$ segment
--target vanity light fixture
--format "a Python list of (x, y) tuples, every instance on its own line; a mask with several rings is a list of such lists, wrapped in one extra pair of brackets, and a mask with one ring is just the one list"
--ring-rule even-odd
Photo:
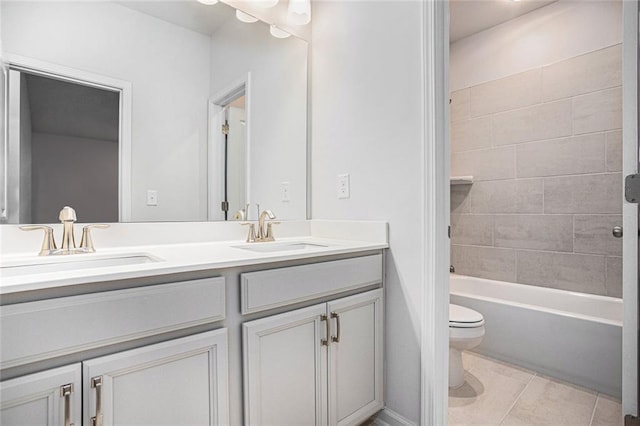
[(311, 20), (311, 0), (289, 0), (287, 15), (287, 19), (291, 24), (298, 25), (304, 25), (308, 24)]
[(282, 38), (280, 39), (288, 38), (291, 34), (279, 28), (276, 25), (272, 24), (270, 26), (270, 31), (271, 35), (277, 38)]
[(217, 4), (219, 0), (196, 0), (199, 2), (206, 5), (213, 5)]
[(246, 13), (240, 10), (236, 10), (236, 18), (240, 21), (246, 23), (254, 23), (258, 21), (258, 19), (253, 16)]

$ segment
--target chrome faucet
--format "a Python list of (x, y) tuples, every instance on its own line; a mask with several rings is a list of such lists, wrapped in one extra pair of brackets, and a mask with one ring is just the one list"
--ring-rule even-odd
[(255, 224), (250, 222), (244, 222), (240, 224), (249, 226), (249, 230), (246, 242), (262, 242), (275, 241), (272, 226), (281, 223), (272, 221), (265, 223), (267, 219), (274, 220), (276, 217), (271, 210), (264, 210), (259, 216), (257, 226), (258, 228), (256, 233)]
[(263, 210), (259, 217), (258, 224), (258, 228), (256, 241), (274, 241), (273, 235), (270, 235), (270, 239), (267, 239), (268, 232), (265, 228), (265, 221), (267, 218), (271, 220), (276, 218), (272, 211), (268, 210)]
[(69, 252), (71, 248), (75, 249), (76, 247), (74, 235), (74, 228), (73, 224), (75, 223), (77, 219), (75, 210), (69, 206), (65, 206), (59, 213), (59, 219), (63, 225), (63, 230), (62, 243), (61, 250)]
[(59, 219), (63, 225), (62, 245), (60, 249), (57, 248), (53, 232), (53, 228), (45, 225), (35, 225), (21, 226), (20, 229), (25, 231), (40, 230), (44, 230), (45, 235), (41, 249), (39, 253), (40, 256), (88, 253), (95, 252), (90, 232), (92, 228), (108, 228), (109, 224), (99, 224), (87, 225), (83, 227), (83, 233), (81, 243), (79, 248), (76, 247), (74, 232), (74, 224), (77, 220), (75, 210), (69, 206), (65, 206), (59, 213)]

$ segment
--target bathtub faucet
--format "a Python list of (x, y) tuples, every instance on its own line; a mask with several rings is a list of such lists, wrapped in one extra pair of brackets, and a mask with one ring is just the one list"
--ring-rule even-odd
[(450, 270), (449, 268), (450, 273), (455, 273), (455, 267), (452, 265), (450, 265)]

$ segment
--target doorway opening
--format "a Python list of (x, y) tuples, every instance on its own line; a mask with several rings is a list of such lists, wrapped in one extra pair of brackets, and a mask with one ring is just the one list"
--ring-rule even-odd
[(59, 210), (66, 205), (73, 206), (84, 222), (117, 222), (119, 218), (118, 182), (119, 162), (119, 92), (112, 91), (12, 69), (9, 70), (9, 163), (14, 170), (10, 174), (11, 202), (8, 207), (9, 217), (7, 222), (22, 223), (56, 223)]
[(2, 153), (3, 174), (0, 187), (2, 204), (0, 223), (55, 223), (60, 209), (66, 205), (74, 206), (81, 221), (90, 222), (114, 222), (131, 220), (131, 83), (104, 76), (15, 55), (7, 55), (4, 97), (6, 124)]
[(250, 215), (249, 172), (249, 147), (250, 119), (249, 74), (247, 77), (229, 87), (223, 94), (213, 98), (210, 104), (210, 134), (208, 148), (209, 154), (209, 195), (208, 212), (209, 220), (248, 220)]
[[(462, 347), (470, 356), (463, 356), (464, 374), (449, 394), (449, 420), (497, 424), (504, 422), (557, 424), (571, 410), (574, 421), (588, 423), (609, 413), (611, 423), (621, 423), (622, 370), (623, 252), (622, 232), (615, 232), (623, 223), (623, 2), (472, 2), (452, 0), (449, 60), (450, 93), (451, 209), (451, 263), (455, 272), (450, 281), (451, 303), (472, 309), (479, 315), (476, 328), (483, 338), (464, 345), (452, 341), (449, 347)], [(547, 317), (535, 327), (535, 312), (551, 309), (560, 312), (571, 324)], [(588, 338), (579, 342), (572, 322), (581, 315), (590, 317), (582, 326)], [(501, 407), (484, 410), (483, 402), (501, 400)], [(577, 301), (589, 305), (584, 314), (573, 310)], [(453, 336), (456, 320), (451, 309), (450, 328)], [(495, 303), (482, 303), (495, 290)], [(470, 284), (475, 290), (471, 296), (466, 289)]]

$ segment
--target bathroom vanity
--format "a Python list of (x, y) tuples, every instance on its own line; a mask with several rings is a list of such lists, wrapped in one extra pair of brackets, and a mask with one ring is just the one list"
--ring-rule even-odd
[[(68, 256), (70, 262), (80, 258), (98, 262), (89, 267), (60, 270), (47, 258), (31, 266), (35, 274), (15, 270), (21, 256), (3, 256), (0, 315), (1, 339), (0, 369), (2, 374), (0, 416), (3, 424), (211, 424), (314, 424), (319, 425), (358, 424), (383, 408), (383, 250), (387, 247), (385, 223), (369, 223), (365, 228), (377, 227), (376, 237), (358, 241), (354, 233), (341, 240), (333, 232), (314, 232), (269, 243), (241, 244), (238, 240), (97, 249), (97, 254)], [(115, 259), (146, 256), (151, 260), (121, 265)], [(234, 224), (202, 224), (202, 226), (231, 228)], [(117, 266), (98, 266), (108, 259)], [(138, 226), (134, 224), (117, 224), (116, 228)]]

